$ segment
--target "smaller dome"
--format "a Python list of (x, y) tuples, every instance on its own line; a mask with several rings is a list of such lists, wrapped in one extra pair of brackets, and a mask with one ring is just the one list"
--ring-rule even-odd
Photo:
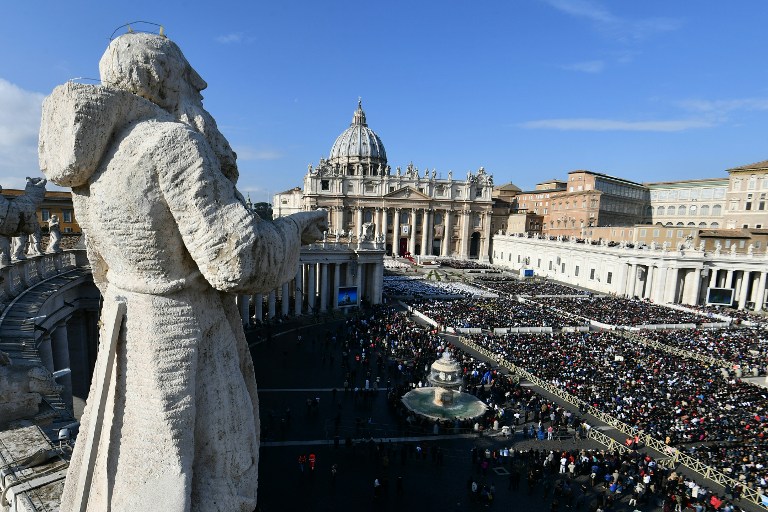
[(376, 133), (367, 126), (365, 114), (359, 100), (357, 109), (354, 114), (352, 123), (336, 140), (332, 147), (329, 159), (332, 163), (350, 161), (376, 161), (386, 164), (387, 156), (382, 141)]

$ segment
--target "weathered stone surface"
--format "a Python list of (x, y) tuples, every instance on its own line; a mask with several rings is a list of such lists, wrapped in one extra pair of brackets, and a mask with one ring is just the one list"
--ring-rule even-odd
[(34, 234), (39, 238), (40, 229), (36, 214), (37, 208), (44, 198), (46, 179), (27, 177), (27, 181), (24, 194), (13, 198), (8, 198), (0, 194), (0, 266), (10, 264), (12, 253), (11, 237), (22, 237), (14, 242), (13, 249), (14, 260), (26, 259), (28, 239), (30, 234)]
[(62, 388), (54, 382), (50, 373), (44, 367), (13, 364), (11, 359), (4, 353), (0, 352), (0, 427), (6, 426), (13, 421), (25, 418), (34, 418), (38, 413), (39, 405), (42, 399), (42, 395), (60, 392)]
[[(91, 476), (87, 510), (252, 511), (256, 503), (258, 459), (258, 406), (253, 369), (233, 294), (266, 292), (294, 277), (301, 244), (319, 239), (325, 226), (325, 211), (307, 212), (268, 223), (251, 214), (234, 186), (237, 178), (236, 156), (210, 116), (202, 107), (200, 91), (206, 86), (173, 42), (159, 35), (125, 34), (111, 42), (99, 65), (105, 87), (69, 83), (56, 88), (44, 103), (40, 139), (40, 161), (44, 174), (55, 183), (72, 187), (75, 210), (84, 233), (94, 277), (107, 305), (120, 301), (128, 306), (124, 318), (104, 318), (96, 372), (108, 361), (107, 325), (120, 325), (115, 349), (114, 378), (106, 383), (106, 401), (95, 401), (99, 380), (94, 378), (62, 499), (62, 510), (69, 510), (81, 499), (77, 489)], [(100, 422), (100, 434), (91, 440), (86, 436), (94, 422)], [(91, 446), (97, 452), (93, 469), (85, 462)]]

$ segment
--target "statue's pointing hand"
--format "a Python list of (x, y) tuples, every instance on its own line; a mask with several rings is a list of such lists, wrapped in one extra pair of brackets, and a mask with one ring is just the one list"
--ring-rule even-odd
[(302, 212), (289, 216), (298, 223), (301, 236), (301, 243), (304, 245), (312, 243), (323, 238), (323, 232), (328, 230), (327, 210), (314, 210), (316, 211)]

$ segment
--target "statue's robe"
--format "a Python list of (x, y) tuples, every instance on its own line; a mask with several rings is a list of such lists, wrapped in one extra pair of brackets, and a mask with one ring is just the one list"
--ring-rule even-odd
[[(44, 104), (40, 152), (42, 169), (53, 182), (72, 187), (75, 212), (84, 233), (95, 280), (107, 305), (119, 299), (128, 305), (117, 340), (113, 378), (109, 380), (106, 403), (94, 400), (94, 379), (66, 481), (61, 510), (69, 511), (77, 500), (76, 484), (87, 472), (82, 455), (90, 444), (97, 450), (88, 504), (88, 511), (251, 511), (256, 507), (259, 434), (257, 394), (253, 368), (233, 293), (266, 292), (295, 276), (301, 239), (297, 223), (289, 218), (267, 223), (248, 211), (233, 183), (220, 172), (218, 160), (204, 137), (148, 101), (131, 94), (102, 87), (68, 84), (58, 87)], [(96, 442), (86, 437), (100, 404), (106, 408), (100, 437)], [(115, 320), (103, 317), (98, 366), (103, 363), (108, 347), (104, 328)]]

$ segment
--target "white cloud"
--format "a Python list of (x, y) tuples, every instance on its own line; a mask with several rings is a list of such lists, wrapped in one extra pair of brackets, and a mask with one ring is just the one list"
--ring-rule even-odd
[(242, 41), (244, 37), (242, 33), (237, 32), (227, 34), (218, 36), (214, 39), (219, 43), (224, 44), (238, 43)]
[(44, 95), (39, 93), (27, 91), (0, 77), (0, 185), (6, 188), (23, 188), (25, 184), (24, 176), (40, 176), (37, 152), (37, 145), (40, 122), (41, 108)]
[(763, 111), (768, 110), (768, 98), (739, 98), (741, 99), (719, 100), (707, 100), (695, 99), (685, 100), (678, 103), (682, 108), (691, 111), (723, 116), (734, 111)]
[(587, 61), (575, 63), (568, 65), (563, 66), (563, 69), (593, 74), (602, 72), (605, 66), (604, 62), (600, 60), (594, 60), (592, 61)]
[(574, 17), (586, 19), (594, 24), (596, 28), (606, 33), (611, 37), (621, 41), (644, 39), (656, 33), (678, 30), (681, 24), (679, 20), (668, 18), (649, 18), (637, 20), (624, 19), (612, 13), (597, 2), (586, 0), (542, 0), (556, 9)]
[(706, 128), (714, 126), (713, 122), (697, 119), (692, 119), (657, 121), (627, 121), (606, 119), (584, 118), (561, 118), (530, 121), (518, 125), (527, 129), (550, 129), (568, 131), (635, 131), (658, 132), (675, 132), (693, 129)]

